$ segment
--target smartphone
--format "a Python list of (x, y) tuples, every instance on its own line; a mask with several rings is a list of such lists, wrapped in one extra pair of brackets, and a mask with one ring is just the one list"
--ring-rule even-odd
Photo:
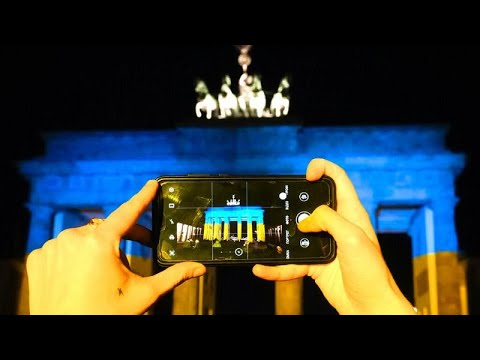
[(330, 263), (336, 256), (336, 244), (332, 236), (326, 232), (312, 233), (301, 233), (296, 225), (321, 205), (326, 205), (336, 209), (336, 190), (334, 180), (326, 176), (315, 182), (308, 182), (304, 176), (296, 175), (255, 176), (219, 176), (192, 175), (188, 176), (166, 176), (158, 177), (159, 189), (152, 205), (152, 226), (154, 245), (153, 253), (156, 258), (157, 264), (163, 267), (186, 261), (193, 261), (215, 266), (224, 265)]

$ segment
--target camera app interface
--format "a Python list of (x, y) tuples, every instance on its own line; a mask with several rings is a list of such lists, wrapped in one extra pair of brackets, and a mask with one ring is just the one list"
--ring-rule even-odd
[(329, 205), (330, 191), (329, 184), (321, 180), (312, 184), (304, 179), (268, 180), (227, 180), (178, 181), (170, 180), (160, 184), (163, 203), (163, 217), (158, 254), (159, 258), (168, 261), (197, 261), (212, 262), (216, 260), (237, 262), (258, 260), (280, 262), (291, 259), (315, 260), (329, 257), (333, 250), (333, 239), (326, 233), (309, 234), (300, 232), (297, 227), (298, 223), (313, 212), (315, 208), (323, 204)]

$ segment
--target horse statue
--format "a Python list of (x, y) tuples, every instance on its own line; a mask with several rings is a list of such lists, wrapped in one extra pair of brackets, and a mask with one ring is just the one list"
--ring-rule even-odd
[(253, 77), (252, 92), (252, 96), (249, 102), (250, 108), (252, 112), (252, 116), (259, 118), (263, 118), (267, 103), (266, 95), (263, 89), (260, 75), (254, 75)]
[(231, 117), (237, 117), (239, 112), (239, 106), (238, 101), (236, 96), (231, 89), (231, 79), (229, 75), (225, 75), (222, 80), (222, 85), (218, 96), (219, 114), (219, 118), (223, 119)]
[(290, 103), (290, 96), (289, 94), (290, 84), (289, 80), (287, 76), (282, 78), (277, 91), (272, 98), (270, 105), (270, 111), (273, 117), (279, 117), (288, 115), (289, 111)]
[(262, 87), (261, 79), (260, 75), (247, 75), (245, 72), (240, 79), (240, 94), (238, 98), (239, 107), (245, 117), (252, 117), (263, 118), (265, 110), (267, 101), (266, 100), (266, 95)]
[(197, 93), (197, 101), (195, 109), (197, 118), (202, 118), (203, 113), (205, 113), (206, 118), (210, 120), (217, 113), (218, 109), (218, 104), (216, 99), (210, 93), (208, 88), (206, 84), (203, 80), (196, 80), (195, 92)]
[(246, 72), (244, 72), (239, 79), (239, 95), (237, 100), (238, 102), (239, 109), (241, 113), (244, 117), (250, 117), (250, 100), (252, 97), (252, 91), (253, 77)]

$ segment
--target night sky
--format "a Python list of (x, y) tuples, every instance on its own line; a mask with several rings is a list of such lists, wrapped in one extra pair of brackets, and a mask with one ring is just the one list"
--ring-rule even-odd
[[(0, 47), (3, 64), (1, 70), (3, 91), (2, 97), (6, 102), (5, 115), (22, 123), (29, 121), (32, 129), (153, 128), (173, 125), (192, 116), (195, 96), (193, 91), (195, 78), (204, 78), (212, 93), (218, 92), (222, 75), (229, 74), (237, 80), (241, 70), (237, 62), (238, 52), (234, 45), (47, 45), (15, 46)], [(292, 77), (292, 114), (300, 118), (305, 124), (390, 123), (449, 122), (467, 124), (478, 114), (474, 90), (478, 85), (478, 46), (420, 46), (268, 45), (255, 45), (251, 52), (253, 61), (249, 71), (262, 74), (263, 89), (273, 91), (284, 74)]]
[[(25, 183), (15, 171), (15, 162), (41, 153), (40, 132), (52, 130), (129, 129), (162, 129), (194, 120), (194, 107), (196, 96), (193, 90), (196, 78), (205, 79), (212, 93), (218, 93), (222, 75), (229, 74), (235, 82), (242, 72), (237, 62), (238, 51), (234, 45), (66, 45), (12, 45), (0, 45), (0, 115), (3, 132), (2, 155), (3, 170), (2, 197), (6, 211), (1, 221), (6, 235), (0, 245), (0, 257), (5, 258), (23, 255), (24, 249), (15, 239), (24, 237), (28, 215), (23, 206), (28, 195)], [(476, 232), (479, 174), (478, 137), (475, 130), (479, 117), (479, 81), (480, 47), (476, 45), (254, 45), (251, 53), (253, 61), (249, 72), (261, 74), (264, 90), (275, 91), (282, 76), (289, 75), (292, 80), (291, 94), (292, 102), (290, 117), (307, 125), (348, 125), (441, 123), (452, 125), (446, 142), (450, 150), (467, 154), (467, 167), (457, 180), (456, 192), (460, 200), (456, 212), (456, 223), (461, 250), (469, 257), (480, 257), (480, 240)]]

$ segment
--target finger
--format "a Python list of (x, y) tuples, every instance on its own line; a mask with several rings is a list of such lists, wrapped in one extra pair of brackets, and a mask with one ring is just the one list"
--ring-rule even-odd
[[(367, 267), (382, 269), (376, 275), (381, 276), (386, 273), (390, 274), (391, 283), (395, 291), (401, 295), (400, 291), (383, 259), (382, 252), (376, 236), (370, 237), (364, 230), (353, 223), (347, 220), (328, 206), (321, 206), (314, 211), (311, 215), (298, 224), (298, 229), (303, 232), (316, 232), (325, 231), (331, 234), (337, 242), (337, 256), (340, 260), (340, 266), (346, 270), (346, 274), (356, 273), (358, 275), (366, 270), (368, 274), (366, 276), (372, 277), (372, 272)], [(373, 271), (373, 277), (375, 277), (375, 270)], [(344, 274), (344, 280), (348, 279)], [(356, 277), (353, 276), (354, 282)]]
[(364, 243), (366, 241), (373, 243), (378, 248), (378, 243), (375, 238), (373, 239), (369, 238), (365, 232), (359, 227), (346, 219), (328, 206), (323, 205), (317, 208), (313, 213), (298, 224), (298, 228), (301, 232), (308, 233), (314, 233), (324, 231), (328, 232), (336, 240), (338, 251), (353, 251), (351, 248), (361, 247)]
[(291, 280), (295, 279), (302, 278), (308, 275), (310, 265), (289, 265), (269, 266), (257, 264), (251, 269), (254, 275), (265, 280), (278, 281)]
[(369, 215), (360, 200), (353, 184), (344, 169), (337, 165), (325, 159), (314, 159), (308, 164), (306, 175), (307, 180), (311, 181), (315, 181), (319, 179), (324, 175), (331, 177), (334, 181), (336, 185), (337, 207), (338, 213), (364, 230), (371, 239), (376, 239), (375, 232), (371, 223)]
[(38, 248), (34, 250), (27, 256), (26, 261), (26, 271), (32, 281), (32, 284), (36, 283), (32, 280), (32, 279), (35, 274), (37, 274), (36, 268), (37, 269), (38, 268), (40, 253), (41, 255), (42, 249)]
[(337, 189), (337, 199), (339, 204), (345, 203), (349, 204), (353, 201), (356, 203), (360, 204), (359, 198), (351, 181), (343, 168), (325, 159), (314, 159), (308, 164), (306, 175), (307, 180), (312, 181), (319, 180), (322, 176), (326, 175), (332, 178), (335, 182)]
[(102, 225), (102, 230), (115, 234), (120, 238), (124, 236), (136, 223), (139, 218), (148, 207), (154, 198), (158, 188), (158, 182), (155, 180), (149, 180), (141, 190), (111, 213), (105, 220), (105, 221)]
[(203, 264), (192, 262), (182, 262), (169, 267), (157, 274), (152, 276), (143, 278), (142, 282), (146, 287), (150, 294), (150, 300), (153, 304), (159, 297), (168, 292), (185, 281), (194, 278), (204, 275), (206, 272), (206, 268)]
[(152, 248), (153, 246), (152, 238), (152, 234), (151, 230), (139, 224), (135, 224), (129, 229), (128, 229), (123, 237), (126, 240), (131, 240), (139, 243), (145, 246)]

